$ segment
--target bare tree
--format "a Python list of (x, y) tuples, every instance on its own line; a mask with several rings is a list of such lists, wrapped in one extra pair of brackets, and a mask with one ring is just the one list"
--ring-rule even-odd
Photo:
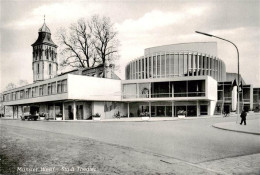
[(106, 61), (109, 60), (110, 62), (114, 59), (116, 54), (118, 51), (119, 42), (117, 38), (117, 34), (118, 34), (115, 30), (112, 22), (111, 22), (110, 18), (106, 17), (102, 17), (102, 18), (97, 15), (94, 16), (93, 15), (90, 21), (90, 26), (92, 26), (93, 39), (92, 42), (101, 61), (105, 66)]
[(68, 32), (64, 29), (60, 29), (59, 31), (58, 38), (61, 48), (61, 54), (64, 58), (61, 64), (61, 66), (65, 67), (67, 66), (76, 67), (80, 67), (84, 68), (86, 67), (90, 67), (90, 65), (93, 53), (92, 52), (91, 33), (91, 29), (90, 29), (88, 24), (87, 23), (84, 19), (80, 19), (77, 23), (71, 25), (69, 29), (69, 35)]
[(112, 55), (117, 53), (118, 43), (117, 36), (117, 32), (114, 30), (113, 25), (110, 20), (110, 18), (104, 17), (100, 18), (97, 14), (88, 20), (84, 19), (80, 19), (77, 23), (71, 25), (68, 31), (65, 29), (60, 29), (58, 34), (58, 38), (61, 48), (61, 55), (63, 59), (60, 66), (65, 67), (70, 66), (79, 68), (92, 67), (99, 64), (105, 64), (107, 59), (111, 61), (117, 57)]

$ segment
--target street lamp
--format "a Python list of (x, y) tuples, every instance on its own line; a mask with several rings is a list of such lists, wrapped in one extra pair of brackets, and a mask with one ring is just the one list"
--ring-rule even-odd
[(236, 48), (238, 60), (238, 73), (237, 77), (238, 81), (237, 94), (237, 118), (238, 120), (239, 112), (239, 106), (240, 108), (239, 103), (239, 87), (240, 83), (239, 76), (239, 52), (237, 46), (232, 42), (228, 40), (217, 36), (202, 32), (196, 31), (195, 31), (196, 33), (204, 35), (209, 37), (213, 37), (226, 41), (230, 43)]

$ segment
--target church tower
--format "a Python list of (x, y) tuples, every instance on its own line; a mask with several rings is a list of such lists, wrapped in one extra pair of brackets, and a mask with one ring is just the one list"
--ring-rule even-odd
[(57, 56), (57, 45), (52, 41), (51, 36), (51, 32), (50, 30), (45, 23), (45, 19), (44, 18), (44, 23), (42, 27), (39, 29), (38, 34), (38, 39), (32, 44), (33, 50), (33, 58), (32, 62), (33, 76), (33, 81), (35, 82), (44, 80), (55, 77), (57, 74), (58, 69)]

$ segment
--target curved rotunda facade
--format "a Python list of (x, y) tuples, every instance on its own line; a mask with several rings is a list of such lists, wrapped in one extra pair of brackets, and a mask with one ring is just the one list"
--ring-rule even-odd
[(226, 77), (226, 69), (225, 64), (222, 60), (217, 57), (216, 52), (216, 43), (212, 43), (194, 43), (178, 44), (162, 46), (151, 48), (145, 50), (145, 55), (130, 62), (126, 67), (126, 80), (137, 79), (142, 79), (165, 78), (177, 77), (190, 76), (203, 76), (207, 75), (212, 77), (217, 81), (225, 81)]

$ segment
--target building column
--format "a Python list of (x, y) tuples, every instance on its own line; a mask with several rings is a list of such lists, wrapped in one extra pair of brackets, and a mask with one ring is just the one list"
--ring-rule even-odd
[(200, 112), (199, 107), (199, 102), (197, 100), (197, 106), (196, 104), (197, 108), (197, 118), (199, 115), (199, 110)]
[(130, 115), (130, 108), (129, 110), (130, 106), (129, 108), (129, 101), (127, 104), (128, 116), (129, 119)]
[(56, 120), (56, 113), (55, 104), (53, 104), (53, 108), (54, 120)]
[(149, 100), (149, 116), (151, 119), (151, 102)]
[(62, 106), (62, 120), (65, 120), (65, 106), (63, 101)]
[(19, 106), (17, 106), (17, 120), (19, 117)]
[(76, 103), (77, 102), (73, 101), (73, 120), (77, 120), (76, 117)]
[(14, 118), (14, 106), (12, 106), (13, 120)]
[(207, 107), (208, 105), (207, 111), (207, 115), (210, 116), (211, 114), (211, 102), (209, 100)]
[(24, 111), (23, 106), (21, 106), (22, 116), (24, 116)]
[(174, 101), (172, 101), (172, 117), (174, 117)]

